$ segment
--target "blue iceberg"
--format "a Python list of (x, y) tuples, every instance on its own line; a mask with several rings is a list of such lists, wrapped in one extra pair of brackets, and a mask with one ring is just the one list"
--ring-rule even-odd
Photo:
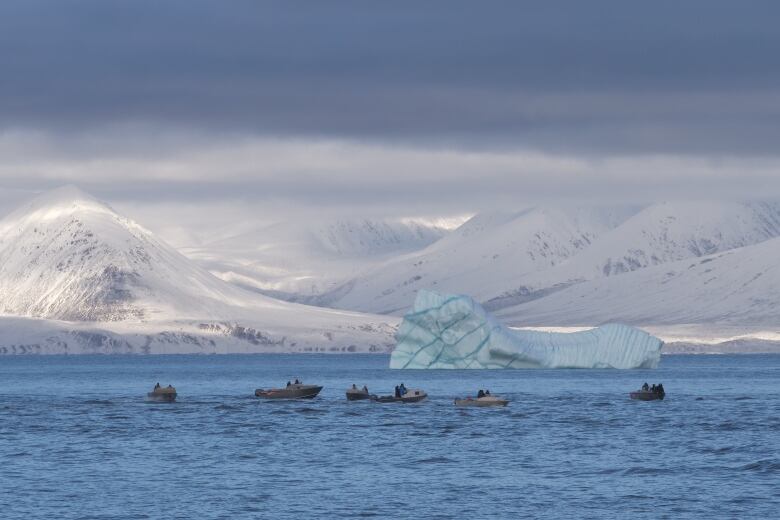
[(463, 295), (448, 295), (422, 290), (417, 293), (413, 311), (405, 316), (396, 336), (397, 344), (391, 356), (390, 368), (452, 369), (534, 368), (655, 368), (660, 360), (661, 340), (637, 328), (618, 324), (611, 324), (580, 332), (569, 333), (511, 330), (499, 322), (470, 297)]

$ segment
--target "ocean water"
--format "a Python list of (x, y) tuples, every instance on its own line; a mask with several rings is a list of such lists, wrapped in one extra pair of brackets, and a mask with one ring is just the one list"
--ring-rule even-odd
[[(665, 356), (657, 370), (389, 371), (387, 356), (351, 355), (260, 355), (256, 356), (48, 357), (0, 357), (0, 518), (11, 519), (396, 518), (775, 518), (780, 515), (780, 356)], [(397, 383), (429, 391), (430, 400), (417, 404), (384, 404), (345, 401), (344, 392), (352, 382), (378, 393), (389, 393)], [(281, 385), (295, 376), (326, 387), (315, 401), (264, 402), (252, 396), (254, 388)], [(454, 397), (474, 393), (482, 387), (513, 400), (506, 409), (458, 409), (451, 404)], [(645, 382), (663, 382), (668, 394), (664, 402), (634, 402), (626, 394)], [(174, 404), (145, 403), (144, 395), (157, 382), (176, 385), (180, 399)]]

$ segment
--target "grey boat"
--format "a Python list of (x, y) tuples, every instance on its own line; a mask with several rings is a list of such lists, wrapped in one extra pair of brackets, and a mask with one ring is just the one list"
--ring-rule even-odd
[(640, 390), (629, 393), (630, 399), (637, 400), (647, 401), (658, 400), (663, 400), (665, 396), (665, 392), (661, 391), (661, 392), (649, 390)]
[(455, 399), (454, 404), (460, 407), (487, 407), (506, 406), (510, 401), (491, 395), (487, 395), (487, 396), (475, 398)]
[(370, 397), (372, 401), (382, 403), (414, 403), (419, 402), (427, 398), (427, 393), (422, 390), (408, 390), (402, 397), (396, 397), (392, 395), (382, 396), (377, 396), (373, 395)]
[(163, 387), (158, 384), (154, 388), (152, 392), (147, 393), (147, 399), (152, 401), (161, 402), (174, 402), (177, 396), (176, 389), (170, 385)]
[(255, 396), (267, 399), (308, 399), (316, 397), (323, 387), (315, 385), (307, 385), (300, 383), (295, 383), (282, 388), (260, 389), (255, 389)]
[(372, 395), (365, 389), (359, 389), (354, 387), (350, 388), (346, 391), (346, 396), (347, 400), (352, 401), (363, 400), (367, 400), (371, 399)]

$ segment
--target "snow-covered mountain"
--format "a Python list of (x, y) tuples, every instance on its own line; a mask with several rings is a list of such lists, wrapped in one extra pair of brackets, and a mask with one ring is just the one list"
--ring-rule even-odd
[(538, 325), (554, 323), (560, 325), (592, 325), (612, 321), (643, 325), (707, 324), (719, 326), (773, 326), (780, 331), (780, 238), (774, 238), (760, 243), (732, 249), (710, 255), (666, 263), (616, 276), (598, 278), (574, 285), (543, 298), (500, 310), (499, 315), (514, 325)]
[(453, 219), (352, 219), (340, 218), (314, 222), (290, 221), (263, 226), (251, 231), (210, 241), (198, 247), (183, 248), (182, 252), (219, 278), (245, 288), (295, 301), (306, 301), (332, 290), (355, 275), (390, 258), (422, 249), (446, 235), (453, 226)]
[[(385, 350), (391, 346), (395, 321), (391, 319), (299, 305), (283, 302), (244, 290), (217, 278), (159, 240), (152, 233), (114, 211), (107, 205), (73, 187), (65, 187), (42, 195), (0, 221), (0, 326), (5, 323), (2, 343), (26, 337), (28, 324), (42, 331), (39, 320), (19, 320), (25, 318), (56, 320), (47, 327), (57, 332), (48, 343), (55, 352), (62, 341), (80, 345), (78, 338), (113, 344), (135, 336), (125, 344), (148, 350), (161, 342), (179, 345), (175, 350), (209, 351), (228, 347), (234, 350), (257, 347), (261, 350)], [(88, 329), (104, 331), (90, 336)]]
[(609, 233), (600, 238), (595, 246), (580, 254), (576, 262), (606, 276), (610, 276), (686, 258), (698, 257), (758, 243), (780, 235), (780, 204), (762, 203), (698, 202), (674, 203), (667, 202), (649, 206)]
[[(404, 314), (420, 288), (472, 295), (490, 310), (510, 320), (513, 325), (591, 325), (623, 319), (635, 324), (676, 323), (701, 319), (711, 323), (723, 315), (730, 324), (748, 318), (740, 309), (722, 306), (717, 313), (704, 310), (715, 296), (702, 278), (686, 277), (671, 281), (659, 273), (666, 273), (664, 265), (677, 270), (686, 260), (703, 259), (718, 253), (746, 250), (749, 258), (751, 247), (780, 237), (780, 203), (687, 202), (654, 204), (643, 208), (615, 207), (568, 209), (535, 208), (512, 214), (479, 214), (455, 231), (421, 251), (394, 258), (364, 271), (332, 293), (332, 299), (320, 302), (337, 307), (383, 313)], [(731, 267), (739, 271), (739, 277), (722, 275), (721, 294), (728, 294), (753, 276), (770, 276), (769, 267), (741, 261)], [(648, 292), (664, 296), (655, 303), (670, 310), (667, 314), (632, 301)], [(676, 319), (671, 314), (677, 302), (708, 302), (695, 306), (699, 312), (681, 312)], [(767, 287), (755, 285), (755, 301), (780, 301)], [(618, 293), (625, 297), (614, 308), (601, 303), (599, 297), (609, 291), (618, 303)], [(770, 307), (760, 314), (763, 324), (772, 319)], [(761, 253), (773, 256), (769, 246)]]
[(660, 203), (649, 206), (602, 235), (589, 246), (570, 259), (551, 269), (537, 271), (518, 278), (503, 280), (503, 290), (492, 284), (481, 296), (487, 307), (493, 311), (541, 298), (555, 292), (588, 280), (612, 277), (675, 261), (699, 257), (759, 243), (780, 236), (780, 203), (689, 202), (685, 203)]
[(413, 302), (417, 289), (428, 288), (446, 292), (469, 294), (482, 301), (501, 293), (510, 284), (526, 275), (554, 267), (589, 247), (593, 241), (622, 222), (638, 209), (629, 207), (577, 208), (572, 209), (532, 208), (514, 213), (493, 213), (477, 215), (453, 232), (423, 250), (394, 258), (367, 270), (334, 291), (330, 298), (323, 298), (322, 303), (348, 309), (361, 309), (372, 312), (402, 314)]
[[(641, 326), (668, 341), (673, 337), (686, 346), (705, 336), (737, 344), (752, 341), (777, 343), (780, 332), (780, 204), (708, 202), (664, 203), (640, 207), (527, 208), (516, 212), (478, 214), (452, 231), (449, 222), (410, 220), (335, 220), (276, 224), (233, 236), (224, 236), (182, 254), (105, 204), (70, 186), (43, 195), (0, 220), (0, 352), (125, 352), (386, 351), (392, 348), (397, 317), (410, 307), (419, 288), (471, 295), (512, 326), (589, 326), (618, 321)], [(281, 301), (268, 294), (321, 307)]]

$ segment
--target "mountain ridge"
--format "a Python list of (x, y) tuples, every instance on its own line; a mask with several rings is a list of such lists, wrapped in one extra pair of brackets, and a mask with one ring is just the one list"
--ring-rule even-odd
[(193, 351), (213, 350), (223, 343), (236, 351), (255, 348), (262, 351), (365, 350), (383, 351), (390, 348), (396, 319), (358, 313), (311, 307), (280, 301), (236, 287), (214, 276), (157, 238), (148, 230), (115, 212), (110, 206), (73, 187), (67, 187), (41, 195), (0, 220), (0, 295), (0, 316), (7, 325), (4, 342), (29, 335), (41, 336), (24, 328), (44, 320), (51, 324), (43, 329), (55, 331), (45, 345), (90, 345), (88, 330), (105, 330), (92, 336), (111, 345), (133, 336), (132, 348), (142, 348), (145, 343), (162, 349), (173, 338), (178, 338), (179, 352), (189, 344)]

